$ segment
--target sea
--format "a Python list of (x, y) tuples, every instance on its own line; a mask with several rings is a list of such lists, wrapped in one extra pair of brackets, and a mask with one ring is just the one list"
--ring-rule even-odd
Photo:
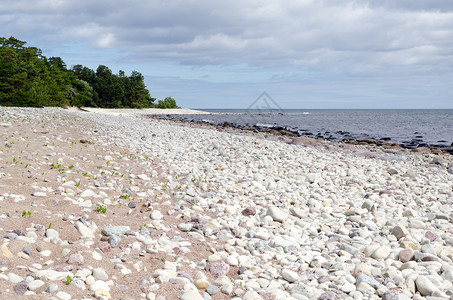
[(310, 136), (334, 140), (359, 139), (369, 139), (382, 140), (400, 144), (407, 148), (414, 148), (419, 146), (449, 148), (453, 147), (453, 109), (375, 109), (285, 109), (272, 110), (234, 109), (198, 109), (213, 113), (208, 115), (166, 115), (169, 119), (217, 125), (227, 123), (239, 128), (246, 126), (255, 126), (261, 128), (280, 128), (287, 129), (302, 136)]

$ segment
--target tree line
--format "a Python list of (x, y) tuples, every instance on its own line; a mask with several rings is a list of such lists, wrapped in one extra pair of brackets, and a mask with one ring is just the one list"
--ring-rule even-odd
[(144, 76), (135, 70), (128, 77), (121, 69), (118, 74), (114, 74), (107, 66), (101, 65), (95, 71), (81, 65), (76, 65), (68, 68), (63, 60), (59, 57), (52, 57), (48, 58), (43, 55), (41, 50), (35, 47), (26, 47), (24, 42), (13, 37), (7, 38), (0, 37), (0, 105), (7, 106), (37, 107), (52, 106), (67, 106), (113, 108), (147, 108), (151, 107), (166, 108), (177, 108), (175, 100), (169, 97), (154, 103), (156, 99), (151, 97), (149, 92), (144, 83)]

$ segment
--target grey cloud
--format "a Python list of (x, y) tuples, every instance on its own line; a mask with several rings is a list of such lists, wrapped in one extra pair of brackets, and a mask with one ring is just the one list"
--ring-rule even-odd
[(0, 9), (1, 26), (8, 31), (32, 35), (35, 39), (44, 38), (68, 42), (87, 40), (95, 47), (125, 49), (134, 53), (131, 59), (154, 60), (169, 60), (188, 65), (223, 65), (244, 63), (255, 66), (309, 66), (313, 68), (361, 74), (397, 70), (402, 73), (425, 72), (449, 72), (453, 64), (453, 3), (449, 1), (388, 0), (378, 1), (357, 0), (348, 2), (323, 0), (313, 1), (242, 1), (234, 0), (221, 2), (202, 0), (185, 1), (143, 0), (122, 1), (112, 0), (90, 1), (86, 0), (72, 1), (54, 0), (7, 1)]

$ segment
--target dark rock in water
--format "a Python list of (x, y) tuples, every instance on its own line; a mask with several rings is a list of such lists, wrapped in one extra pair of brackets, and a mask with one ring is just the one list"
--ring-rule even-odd
[(389, 137), (384, 137), (379, 140), (383, 141), (389, 141), (392, 139)]
[(423, 139), (423, 137), (424, 136), (418, 135), (414, 138), (419, 139)]
[(379, 142), (373, 139), (362, 139), (357, 141), (360, 143), (368, 144), (372, 145), (375, 145), (379, 143)]

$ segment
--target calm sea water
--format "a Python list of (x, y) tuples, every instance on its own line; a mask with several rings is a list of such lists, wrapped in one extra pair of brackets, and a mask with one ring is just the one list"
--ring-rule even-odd
[(360, 139), (370, 138), (379, 139), (385, 138), (405, 145), (421, 145), (451, 147), (453, 142), (453, 109), (437, 110), (318, 110), (291, 110), (269, 111), (262, 112), (250, 110), (219, 110), (203, 109), (203, 110), (222, 114), (202, 115), (186, 115), (176, 117), (180, 119), (218, 123), (228, 122), (241, 126), (250, 125), (276, 126), (287, 127), (299, 131), (302, 136), (311, 133), (315, 136), (339, 140), (347, 138)]

